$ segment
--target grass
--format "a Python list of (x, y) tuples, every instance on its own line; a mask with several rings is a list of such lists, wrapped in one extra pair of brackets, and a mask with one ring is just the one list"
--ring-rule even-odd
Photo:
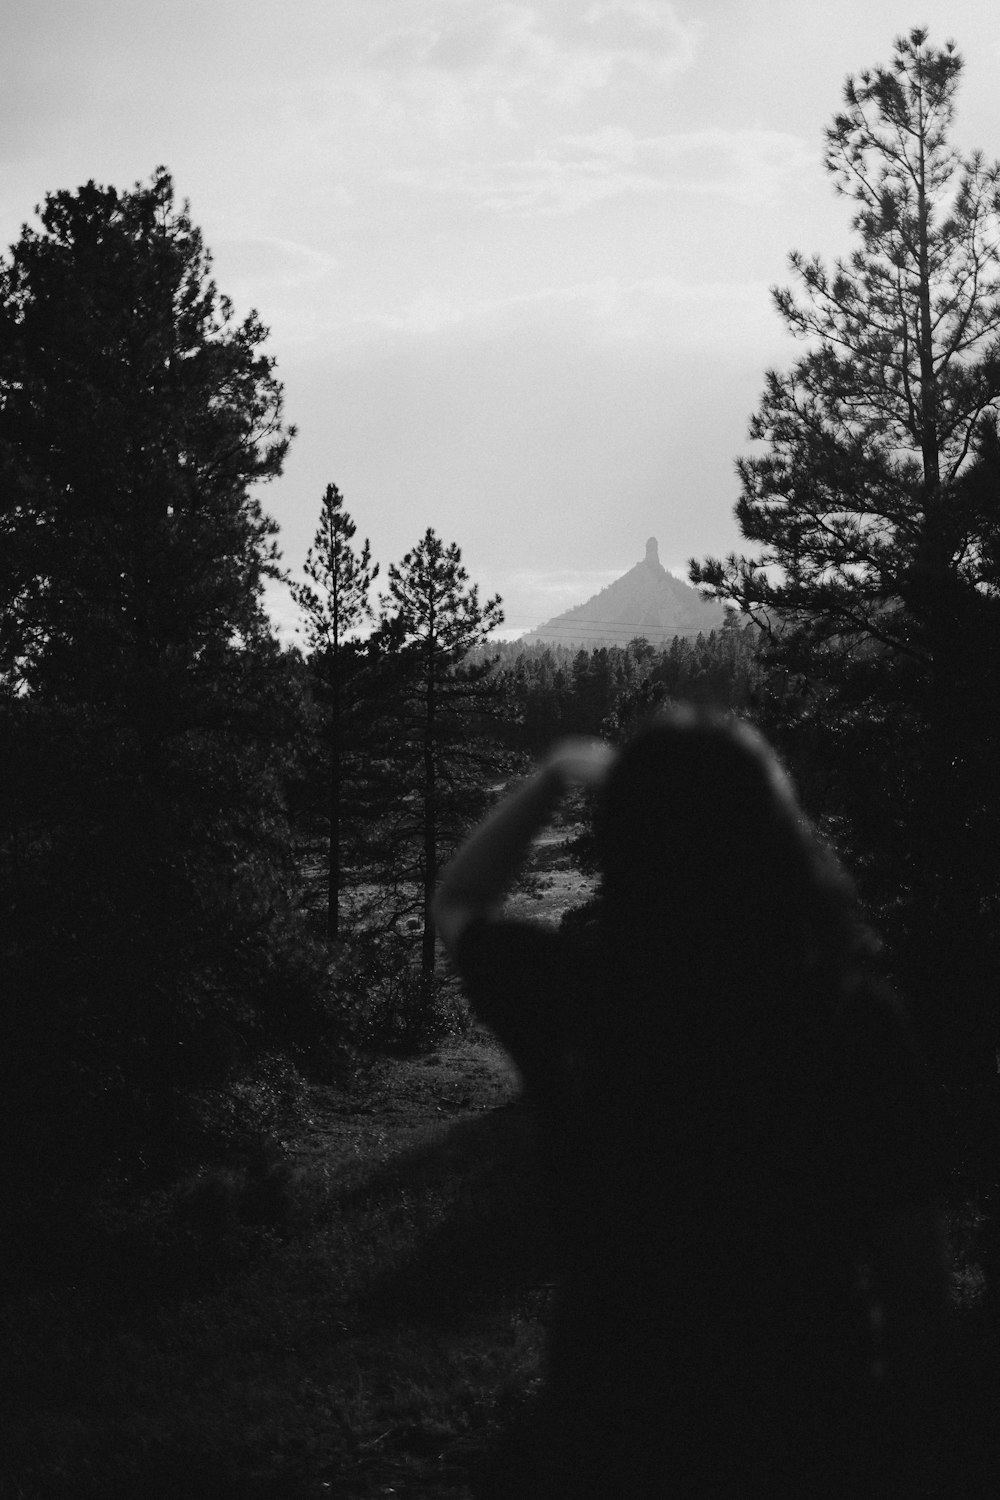
[[(164, 1500), (204, 1494), (218, 1500), (303, 1500), (425, 1494), (460, 1500), (501, 1427), (538, 1378), (552, 1269), (527, 1120), (510, 1066), (486, 1034), (473, 1032), (419, 1058), (382, 1059), (350, 1085), (311, 1089), (284, 1157), (253, 1168), (214, 1169), (157, 1194), (65, 1210), (36, 1225), (37, 1258), (25, 1265), (0, 1310), (0, 1500)], [(546, 847), (521, 899), (525, 910), (554, 917), (587, 890), (558, 847)]]
[[(0, 1491), (3, 1500), (163, 1500), (204, 1495), (223, 1500), (365, 1500), (382, 1495), (468, 1500), (471, 1482), (503, 1427), (538, 1381), (552, 1269), (540, 1186), (532, 1165), (529, 1116), (517, 1102), (509, 1069), (488, 1039), (475, 1034), (419, 1058), (387, 1060), (358, 1091), (313, 1090), (308, 1124), (288, 1163), (282, 1222), (264, 1226), (212, 1213), (193, 1219), (152, 1209), (131, 1225), (130, 1252), (74, 1278), (42, 1275), (7, 1300), (0, 1318), (4, 1404)], [(997, 1372), (995, 1323), (983, 1303), (975, 1211), (963, 1206), (949, 1224), (957, 1261), (955, 1305), (943, 1376), (942, 1421), (961, 1469), (961, 1483), (929, 1486), (926, 1495), (995, 1495)], [(186, 1235), (163, 1243), (163, 1225), (181, 1219)]]
[[(468, 1500), (471, 1482), (502, 1428), (538, 1381), (552, 1266), (530, 1146), (530, 1122), (504, 1061), (487, 1038), (474, 1034), (419, 1058), (387, 1060), (356, 1091), (312, 1090), (308, 1121), (284, 1169), (276, 1223), (247, 1222), (239, 1213), (248, 1183), (224, 1179), (225, 1214), (182, 1187), (170, 1205), (148, 1203), (110, 1239), (104, 1267), (83, 1255), (80, 1275), (41, 1274), (8, 1298), (0, 1315), (0, 1387), (6, 1392), (0, 1467), (2, 1500), (164, 1500), (203, 1495), (223, 1500), (354, 1500), (403, 1495)], [(995, 1320), (983, 1298), (983, 1273), (977, 1257), (979, 1213), (962, 1204), (949, 1223), (956, 1264), (954, 1309), (942, 1381), (942, 1421), (962, 1479), (928, 1488), (925, 1495), (992, 1496), (996, 1491), (998, 1377)]]
[[(0, 1320), (8, 1409), (5, 1415), (0, 1495), (20, 1500), (130, 1496), (361, 1497), (396, 1494), (462, 1496), (496, 1429), (537, 1375), (548, 1264), (524, 1110), (513, 1103), (510, 1073), (488, 1040), (472, 1038), (427, 1059), (385, 1065), (379, 1109), (365, 1096), (315, 1090), (313, 1126), (294, 1165), (288, 1222), (265, 1229), (207, 1214), (172, 1251), (150, 1246), (117, 1275), (40, 1281), (8, 1300)], [(462, 1116), (439, 1114), (442, 1083), (462, 1085)]]

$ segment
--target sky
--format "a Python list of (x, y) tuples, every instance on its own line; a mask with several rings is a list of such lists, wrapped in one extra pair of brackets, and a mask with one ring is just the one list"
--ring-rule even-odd
[[(769, 287), (786, 283), (789, 250), (833, 257), (850, 249), (850, 208), (822, 168), (823, 130), (839, 107), (845, 76), (890, 60), (895, 35), (924, 24), (934, 44), (953, 38), (966, 61), (953, 139), (961, 147), (1000, 156), (1000, 19), (983, 0), (924, 0), (917, 11), (887, 0), (761, 1), (755, 8), (729, 0), (267, 0), (3, 0), (4, 43), (0, 57), (0, 249), (11, 245), (46, 194), (94, 180), (126, 189), (166, 165), (214, 257), (214, 278), (241, 314), (258, 309), (285, 388), (286, 416), (299, 429), (282, 474), (260, 496), (280, 526), (284, 565), (300, 573), (326, 484), (334, 482), (384, 573), (430, 528), (457, 545), (482, 596), (502, 595), (510, 637), (587, 598), (637, 562), (654, 535), (663, 564), (683, 577), (688, 557), (743, 550), (733, 510), (739, 491), (734, 468), (768, 367), (787, 368), (798, 351), (770, 303)], [(280, 587), (269, 598), (278, 627), (293, 638), (296, 609)]]

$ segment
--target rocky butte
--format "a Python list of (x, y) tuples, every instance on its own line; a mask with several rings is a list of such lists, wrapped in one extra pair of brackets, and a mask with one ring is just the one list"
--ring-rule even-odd
[(659, 562), (657, 538), (648, 539), (644, 558), (628, 571), (591, 598), (544, 623), (520, 638), (526, 645), (535, 642), (572, 645), (589, 648), (612, 645), (625, 645), (635, 637), (643, 637), (658, 646), (678, 635), (691, 636), (721, 628), (726, 614), (720, 602), (704, 600), (695, 588), (671, 575)]

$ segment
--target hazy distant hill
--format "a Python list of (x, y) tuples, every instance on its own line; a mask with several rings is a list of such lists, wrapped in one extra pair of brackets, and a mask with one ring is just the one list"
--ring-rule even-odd
[(527, 644), (535, 641), (591, 647), (616, 644), (623, 645), (638, 635), (657, 645), (678, 635), (689, 636), (721, 627), (725, 611), (719, 602), (703, 600), (697, 590), (667, 572), (659, 561), (657, 540), (649, 538), (644, 559), (591, 599), (558, 615), (520, 638)]

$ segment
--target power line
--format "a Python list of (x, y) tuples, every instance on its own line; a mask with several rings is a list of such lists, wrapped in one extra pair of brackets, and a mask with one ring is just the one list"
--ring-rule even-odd
[(579, 634), (600, 634), (628, 640), (635, 638), (657, 636), (671, 639), (676, 636), (691, 637), (721, 629), (724, 622), (719, 620), (702, 624), (677, 625), (658, 625), (647, 622), (607, 622), (594, 619), (583, 618), (578, 620), (540, 625), (525, 633), (544, 639), (548, 636), (573, 636)]
[[(659, 624), (652, 621), (640, 622), (625, 620), (602, 620), (596, 617), (582, 616), (574, 616), (570, 619), (564, 619), (561, 615), (532, 627), (538, 629), (552, 625), (561, 628), (570, 628), (578, 624), (592, 625), (610, 629), (627, 628), (675, 629), (671, 624)], [(537, 618), (528, 616), (508, 615), (504, 617), (506, 622), (522, 623)], [(676, 628), (702, 628), (691, 623)]]

